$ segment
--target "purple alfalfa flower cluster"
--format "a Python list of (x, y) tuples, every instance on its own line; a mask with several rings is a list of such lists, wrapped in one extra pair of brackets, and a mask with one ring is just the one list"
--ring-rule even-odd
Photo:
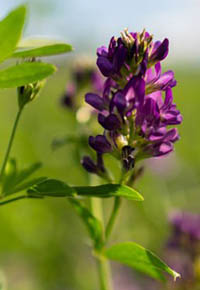
[(76, 111), (77, 110), (81, 107), (82, 103), (82, 94), (84, 94), (86, 89), (90, 89), (97, 93), (101, 92), (103, 88), (103, 78), (98, 70), (90, 64), (89, 60), (83, 59), (83, 61), (74, 64), (72, 70), (70, 77), (70, 81), (68, 83), (65, 91), (61, 99), (61, 103), (63, 107), (67, 107)]
[[(141, 159), (152, 157), (164, 156), (173, 150), (173, 143), (179, 139), (179, 135), (176, 128), (171, 128), (172, 125), (179, 125), (182, 121), (182, 117), (173, 101), (172, 88), (177, 84), (172, 70), (162, 73), (161, 65), (161, 61), (167, 57), (169, 48), (169, 42), (167, 38), (161, 42), (159, 41), (153, 42), (153, 37), (148, 32), (136, 33), (129, 33), (126, 29), (118, 39), (112, 37), (108, 48), (104, 46), (97, 49), (97, 65), (102, 74), (106, 77), (102, 94), (90, 93), (86, 94), (85, 101), (98, 111), (98, 121), (104, 130), (103, 135), (89, 136), (89, 145), (100, 155), (106, 153), (110, 153), (122, 161), (123, 167), (126, 170), (132, 169), (135, 162)], [(89, 171), (95, 173), (100, 168), (88, 157), (83, 159), (83, 166)]]
[(177, 286), (184, 285), (184, 287), (179, 289), (197, 289), (195, 285), (199, 285), (200, 275), (200, 215), (188, 212), (176, 211), (171, 213), (169, 219), (172, 229), (170, 237), (168, 239), (165, 251), (167, 260), (169, 264), (181, 274), (182, 278), (179, 282)]

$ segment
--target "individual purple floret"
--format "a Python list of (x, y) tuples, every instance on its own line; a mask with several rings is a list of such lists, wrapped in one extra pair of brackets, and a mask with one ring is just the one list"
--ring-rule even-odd
[(99, 153), (107, 153), (112, 151), (112, 149), (111, 145), (104, 135), (97, 135), (96, 137), (90, 136), (89, 139), (89, 143), (91, 147)]
[(134, 163), (141, 159), (152, 157), (158, 157), (163, 156), (173, 151), (174, 143), (180, 138), (177, 129), (170, 127), (178, 125), (182, 122), (182, 117), (173, 100), (172, 88), (176, 85), (173, 71), (162, 72), (161, 65), (161, 61), (167, 57), (169, 49), (169, 41), (165, 38), (161, 43), (160, 41), (152, 42), (153, 37), (148, 32), (136, 33), (125, 30), (118, 39), (112, 37), (108, 48), (103, 46), (97, 50), (97, 65), (103, 75), (107, 77), (101, 94), (95, 93), (88, 93), (85, 98), (86, 102), (99, 112), (98, 117), (99, 124), (104, 128), (103, 134), (96, 137), (90, 137), (89, 142), (90, 146), (97, 152), (106, 153), (111, 153), (121, 161), (125, 170), (131, 170), (133, 166), (123, 159), (123, 147), (134, 149)]

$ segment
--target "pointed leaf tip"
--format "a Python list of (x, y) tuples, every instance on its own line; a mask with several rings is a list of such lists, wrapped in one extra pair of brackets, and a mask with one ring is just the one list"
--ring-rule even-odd
[(140, 195), (137, 191), (130, 187), (124, 185), (116, 184), (103, 184), (105, 185), (95, 186), (88, 186), (74, 187), (74, 189), (77, 193), (79, 195), (86, 196), (103, 198), (116, 197), (122, 197), (126, 198), (130, 200), (141, 201), (145, 200), (144, 199), (141, 194)]
[(165, 281), (165, 278), (162, 272), (166, 272), (174, 278), (174, 282), (178, 278), (180, 278), (180, 274), (173, 270), (156, 255), (150, 251), (139, 245), (133, 242), (125, 242), (118, 244), (114, 245), (107, 249), (105, 251), (104, 255), (108, 258), (112, 260), (116, 261), (133, 268), (150, 276), (155, 279), (162, 280), (160, 281)]

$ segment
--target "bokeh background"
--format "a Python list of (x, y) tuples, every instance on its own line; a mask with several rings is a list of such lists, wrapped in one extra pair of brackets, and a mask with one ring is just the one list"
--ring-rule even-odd
[[(74, 45), (75, 51), (69, 55), (60, 56), (50, 60), (55, 62), (60, 70), (49, 79), (39, 98), (26, 108), (22, 117), (11, 155), (17, 158), (20, 167), (27, 167), (31, 162), (42, 161), (43, 166), (38, 175), (59, 178), (71, 184), (87, 184), (88, 178), (72, 153), (74, 149), (71, 145), (65, 146), (54, 152), (51, 148), (52, 140), (56, 137), (62, 137), (77, 131), (73, 112), (62, 108), (59, 101), (64, 92), (69, 79), (71, 62), (81, 55), (88, 55), (95, 64), (95, 53), (96, 47), (107, 43), (112, 35), (118, 35), (126, 26), (131, 30), (141, 31), (144, 27), (154, 35), (155, 39), (170, 38), (170, 53), (165, 66), (174, 70), (178, 84), (174, 91), (177, 104), (183, 115), (184, 121), (180, 129), (181, 139), (176, 145), (175, 153), (161, 160), (152, 160), (146, 164), (145, 174), (136, 186), (146, 199), (143, 205), (124, 201), (120, 217), (110, 242), (132, 240), (138, 242), (164, 257), (163, 249), (170, 232), (168, 221), (168, 213), (175, 208), (198, 213), (200, 209), (200, 129), (200, 98), (199, 91), (200, 69), (200, 20), (199, 16), (200, 4), (198, 0), (139, 1), (129, 0), (120, 1), (58, 0), (28, 0), (29, 14), (24, 36), (41, 35), (64, 40)], [(0, 263), (1, 275), (7, 280), (7, 290), (97, 290), (93, 287), (97, 281), (94, 262), (91, 256), (86, 230), (66, 199), (47, 199), (45, 200), (23, 200), (0, 208)], [(0, 105), (1, 109), (0, 120), (0, 159), (2, 161), (17, 108), (16, 90), (1, 90), (0, 95)], [(113, 275), (118, 284), (123, 283), (122, 290), (148, 290), (143, 276), (115, 265)], [(0, 0), (0, 13), (2, 17), (11, 9), (24, 1), (12, 0)], [(105, 211), (109, 210), (112, 201), (105, 201)], [(119, 282), (120, 274), (125, 272), (123, 282)], [(160, 287), (157, 282), (152, 289)]]

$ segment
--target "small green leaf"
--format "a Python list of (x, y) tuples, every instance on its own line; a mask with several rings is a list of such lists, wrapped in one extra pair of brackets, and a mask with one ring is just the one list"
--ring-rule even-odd
[(165, 272), (169, 274), (176, 280), (180, 275), (169, 267), (154, 254), (150, 251), (135, 243), (131, 242), (124, 242), (126, 243), (121, 243), (113, 246), (105, 251), (104, 255), (108, 258), (112, 260), (117, 261), (128, 266), (133, 268), (150, 276), (156, 279), (162, 280), (166, 280), (163, 274), (163, 272)]
[(21, 184), (12, 188), (8, 191), (7, 191), (5, 195), (7, 196), (13, 194), (26, 190), (31, 187), (36, 185), (46, 180), (48, 178), (46, 177), (38, 177), (40, 178), (35, 178)]
[(82, 196), (95, 197), (106, 198), (119, 196), (120, 197), (124, 197), (131, 200), (139, 201), (143, 201), (143, 197), (136, 191), (130, 187), (118, 184), (108, 184), (97, 186), (88, 186), (74, 187), (70, 187), (65, 183), (61, 181), (53, 179), (49, 179), (42, 183), (41, 183), (30, 189), (31, 193), (33, 192), (37, 192), (37, 194), (53, 196), (74, 196), (74, 194)]
[(87, 228), (91, 238), (95, 243), (95, 246), (96, 248), (101, 246), (103, 241), (102, 226), (101, 222), (95, 217), (93, 215), (86, 207), (85, 205), (84, 205), (78, 200), (74, 198), (75, 199), (69, 199), (70, 202), (76, 210), (77, 212), (84, 222)]
[[(33, 183), (33, 181), (31, 182), (25, 182), (28, 184), (26, 188), (24, 188), (25, 184), (21, 185), (20, 184), (25, 180), (29, 178), (34, 172), (40, 168), (42, 164), (39, 162), (33, 164), (27, 168), (24, 169), (20, 171), (17, 168), (17, 163), (15, 159), (10, 159), (7, 164), (4, 176), (2, 180), (2, 192), (4, 196), (8, 196), (9, 195), (20, 191), (26, 189), (30, 186), (37, 183), (38, 182)], [(20, 190), (21, 186), (23, 188)]]
[(54, 73), (56, 69), (53, 65), (45, 63), (33, 62), (27, 62), (14, 66), (10, 67), (4, 70), (0, 70), (0, 88), (8, 88), (22, 86), (27, 84), (36, 82), (42, 80), (46, 78), (50, 75)]
[(19, 185), (20, 183), (28, 178), (36, 171), (41, 168), (42, 164), (41, 162), (37, 162), (33, 164), (29, 166), (29, 167), (22, 170), (18, 173), (15, 183), (15, 185)]
[(48, 179), (30, 188), (27, 192), (33, 196), (35, 195), (40, 196), (44, 196), (65, 197), (73, 197), (75, 193), (74, 190), (65, 183), (61, 181), (54, 179)]
[(34, 57), (38, 57), (55, 55), (60, 54), (66, 53), (72, 51), (72, 46), (68, 44), (61, 43), (49, 45), (33, 48), (21, 49), (15, 52), (12, 56), (13, 57), (17, 58)]
[(0, 23), (0, 62), (4, 61), (4, 60), (12, 55), (21, 36), (24, 24), (26, 12), (26, 10), (25, 6), (21, 6), (9, 13)]
[(143, 201), (144, 200), (141, 194), (140, 194), (135, 190), (127, 186), (118, 184), (104, 184), (106, 185), (94, 186), (87, 186), (77, 187), (73, 187), (77, 194), (83, 196), (95, 197), (106, 198), (113, 197), (117, 197), (117, 196), (126, 198), (130, 200), (141, 201)]

